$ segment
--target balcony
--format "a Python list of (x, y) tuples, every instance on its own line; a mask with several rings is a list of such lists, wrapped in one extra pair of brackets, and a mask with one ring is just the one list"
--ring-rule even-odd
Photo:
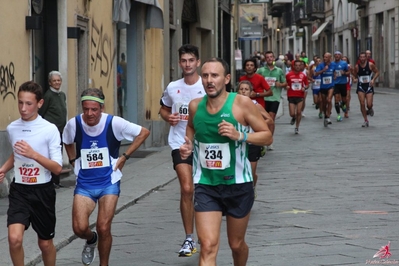
[(353, 3), (359, 5), (364, 5), (368, 2), (370, 1), (368, 0), (348, 0), (348, 3)]
[(286, 6), (292, 3), (292, 0), (270, 0), (268, 8), (268, 15), (269, 15), (273, 17), (282, 17), (282, 14), (285, 10)]
[(291, 27), (294, 23), (293, 17), (292, 14), (292, 5), (291, 3), (286, 5), (283, 13), (282, 14), (282, 27)]
[(309, 21), (306, 15), (305, 8), (306, 7), (304, 3), (305, 2), (298, 2), (294, 7), (294, 13), (295, 23), (297, 27), (302, 27), (307, 26), (311, 24), (311, 21)]
[(306, 12), (308, 20), (312, 20), (311, 21), (319, 19), (324, 19), (325, 17), (325, 9), (324, 2), (326, 1), (320, 0), (306, 0)]

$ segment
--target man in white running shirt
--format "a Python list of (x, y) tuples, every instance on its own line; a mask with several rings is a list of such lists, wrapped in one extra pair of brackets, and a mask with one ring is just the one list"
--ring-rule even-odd
[(38, 113), (39, 108), (43, 105), (43, 91), (39, 84), (30, 81), (24, 83), (19, 87), (18, 96), (18, 107), (21, 117), (10, 124), (7, 128), (8, 137), (14, 151), (0, 169), (0, 182), (3, 182), (6, 173), (14, 167), (15, 176), (10, 186), (9, 197), (9, 207), (7, 213), (8, 238), (10, 255), (14, 266), (24, 266), (24, 256), (23, 241), (24, 231), (28, 229), (31, 223), (38, 237), (38, 245), (41, 251), (44, 266), (56, 266), (56, 251), (53, 241), (56, 221), (55, 212), (56, 193), (51, 178), (51, 173), (60, 174), (62, 167), (62, 161), (60, 133), (55, 125), (43, 119)]
[(159, 113), (164, 120), (170, 124), (170, 128), (168, 140), (169, 144), (172, 149), (173, 166), (179, 179), (181, 189), (180, 210), (186, 237), (179, 251), (179, 257), (189, 257), (197, 251), (194, 239), (194, 214), (193, 197), (194, 189), (192, 175), (192, 155), (182, 161), (179, 150), (180, 146), (185, 142), (184, 138), (189, 115), (188, 110), (188, 104), (193, 99), (203, 97), (205, 94), (201, 78), (197, 72), (197, 69), (200, 65), (199, 53), (197, 47), (189, 44), (186, 44), (179, 48), (179, 63), (183, 73), (183, 78), (172, 82), (168, 85), (163, 94), (160, 102), (161, 106)]

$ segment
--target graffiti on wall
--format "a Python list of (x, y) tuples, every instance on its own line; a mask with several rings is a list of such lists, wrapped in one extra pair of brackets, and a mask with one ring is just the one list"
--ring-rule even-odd
[(0, 95), (2, 96), (3, 100), (3, 101), (8, 97), (13, 97), (15, 101), (16, 97), (15, 95), (16, 91), (16, 85), (17, 83), (15, 79), (14, 72), (15, 71), (14, 64), (13, 62), (10, 62), (8, 66), (0, 65)]
[(112, 40), (108, 34), (103, 30), (103, 23), (100, 27), (96, 24), (94, 18), (92, 22), (91, 39), (91, 62), (93, 73), (99, 73), (99, 78), (106, 77), (107, 79), (107, 86), (109, 86), (111, 76), (113, 68), (114, 60), (116, 56), (116, 49), (112, 47)]

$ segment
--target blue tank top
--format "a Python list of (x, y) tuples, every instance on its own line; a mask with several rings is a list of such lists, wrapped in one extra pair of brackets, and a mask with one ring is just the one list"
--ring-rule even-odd
[(77, 184), (81, 187), (87, 189), (95, 189), (107, 187), (111, 185), (111, 175), (113, 171), (111, 163), (111, 158), (119, 158), (119, 152), (120, 142), (115, 137), (112, 128), (112, 122), (113, 116), (108, 115), (104, 129), (98, 136), (92, 137), (85, 133), (82, 126), (81, 116), (79, 114), (76, 118), (76, 136), (75, 134), (76, 152), (77, 158), (81, 158), (81, 168), (78, 173)]

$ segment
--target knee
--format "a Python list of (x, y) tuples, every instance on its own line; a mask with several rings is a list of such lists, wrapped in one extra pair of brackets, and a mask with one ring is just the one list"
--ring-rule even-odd
[(192, 198), (194, 190), (193, 187), (194, 186), (190, 183), (191, 184), (182, 184), (181, 187), (181, 195), (184, 197), (188, 197)]
[(202, 239), (201, 242), (201, 251), (200, 251), (202, 255), (209, 255), (216, 254), (217, 252), (218, 244), (217, 242), (213, 242), (209, 240), (203, 241)]
[(52, 240), (39, 240), (38, 244), (40, 249), (42, 252), (43, 253), (47, 253), (51, 251), (54, 247), (53, 242)]
[(88, 226), (85, 226), (81, 224), (74, 222), (73, 225), (73, 230), (74, 234), (81, 238), (82, 237), (83, 237), (88, 229)]
[(23, 237), (22, 235), (18, 235), (14, 234), (15, 235), (10, 235), (8, 236), (8, 240), (10, 248), (11, 249), (18, 249), (22, 247)]
[(100, 238), (106, 238), (111, 236), (111, 225), (108, 223), (97, 223), (96, 229), (98, 234)]
[(240, 254), (246, 249), (248, 249), (248, 247), (244, 240), (239, 240), (241, 241), (229, 241), (229, 245), (233, 253), (237, 253)]

